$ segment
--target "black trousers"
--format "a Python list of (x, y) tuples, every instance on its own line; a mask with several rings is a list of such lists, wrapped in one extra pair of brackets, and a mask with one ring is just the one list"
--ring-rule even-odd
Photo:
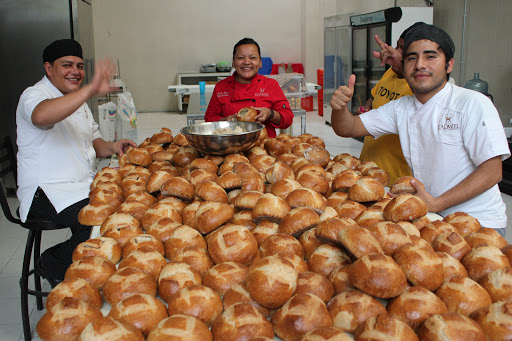
[[(72, 235), (69, 239), (63, 242), (49, 248), (42, 253), (40, 260), (40, 269), (45, 277), (49, 277), (53, 279), (62, 280), (67, 269), (72, 262), (72, 254), (77, 245), (85, 241), (90, 238), (92, 227), (83, 225), (78, 222), (78, 214), (82, 208), (90, 202), (88, 198), (82, 200), (66, 208), (58, 214), (42, 189), (38, 188), (34, 196), (32, 204), (28, 214), (33, 217), (49, 219), (60, 225), (67, 226), (71, 229)], [(68, 230), (59, 230), (66, 234)]]

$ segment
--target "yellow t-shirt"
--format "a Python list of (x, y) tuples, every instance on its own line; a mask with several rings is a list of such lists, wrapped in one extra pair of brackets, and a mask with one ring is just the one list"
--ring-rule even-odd
[[(391, 185), (400, 177), (412, 174), (406, 161), (403, 155), (398, 135), (393, 134), (383, 136), (377, 139), (370, 136), (365, 137), (363, 146), (360, 157), (360, 161), (375, 161), (377, 165), (388, 173), (390, 177), (389, 185)], [(391, 101), (401, 97), (413, 94), (405, 79), (401, 78), (390, 68), (389, 68), (371, 92), (374, 99), (372, 103), (372, 109), (375, 109)]]

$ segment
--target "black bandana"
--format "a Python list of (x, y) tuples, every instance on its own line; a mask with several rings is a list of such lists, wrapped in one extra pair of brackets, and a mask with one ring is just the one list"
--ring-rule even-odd
[(407, 54), (407, 50), (409, 45), (414, 41), (426, 39), (434, 42), (438, 44), (443, 51), (446, 57), (447, 62), (453, 58), (455, 50), (455, 46), (452, 39), (445, 31), (440, 28), (433, 25), (423, 24), (413, 28), (405, 34), (404, 41), (404, 54)]
[(82, 47), (79, 43), (72, 39), (61, 39), (53, 42), (44, 49), (43, 56), (43, 63), (47, 62), (51, 63), (60, 58), (66, 56), (75, 56), (83, 59)]

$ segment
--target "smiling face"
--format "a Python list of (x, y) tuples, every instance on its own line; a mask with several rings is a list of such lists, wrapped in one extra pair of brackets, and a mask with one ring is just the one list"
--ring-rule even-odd
[(452, 72), (454, 60), (446, 61), (446, 57), (440, 49), (438, 44), (432, 41), (424, 39), (412, 42), (409, 46), (405, 54), (404, 61), (404, 76), (417, 99), (422, 103), (424, 103), (442, 89), (447, 81), (447, 74)]
[(249, 83), (256, 74), (262, 65), (261, 58), (258, 52), (257, 46), (253, 44), (246, 44), (237, 46), (233, 59), (233, 66), (236, 72), (235, 78), (238, 82), (243, 83)]
[(78, 90), (85, 76), (84, 65), (83, 59), (75, 56), (65, 56), (56, 60), (52, 63), (47, 62), (44, 64), (47, 75), (48, 78), (57, 89), (64, 95), (74, 92)]

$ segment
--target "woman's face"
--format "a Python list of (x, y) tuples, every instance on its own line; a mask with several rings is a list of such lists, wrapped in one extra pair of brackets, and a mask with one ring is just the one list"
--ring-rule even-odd
[(258, 52), (257, 46), (253, 44), (245, 44), (237, 47), (233, 60), (233, 66), (235, 69), (237, 76), (238, 74), (237, 81), (243, 83), (249, 83), (256, 74), (262, 65), (261, 62), (261, 58)]

